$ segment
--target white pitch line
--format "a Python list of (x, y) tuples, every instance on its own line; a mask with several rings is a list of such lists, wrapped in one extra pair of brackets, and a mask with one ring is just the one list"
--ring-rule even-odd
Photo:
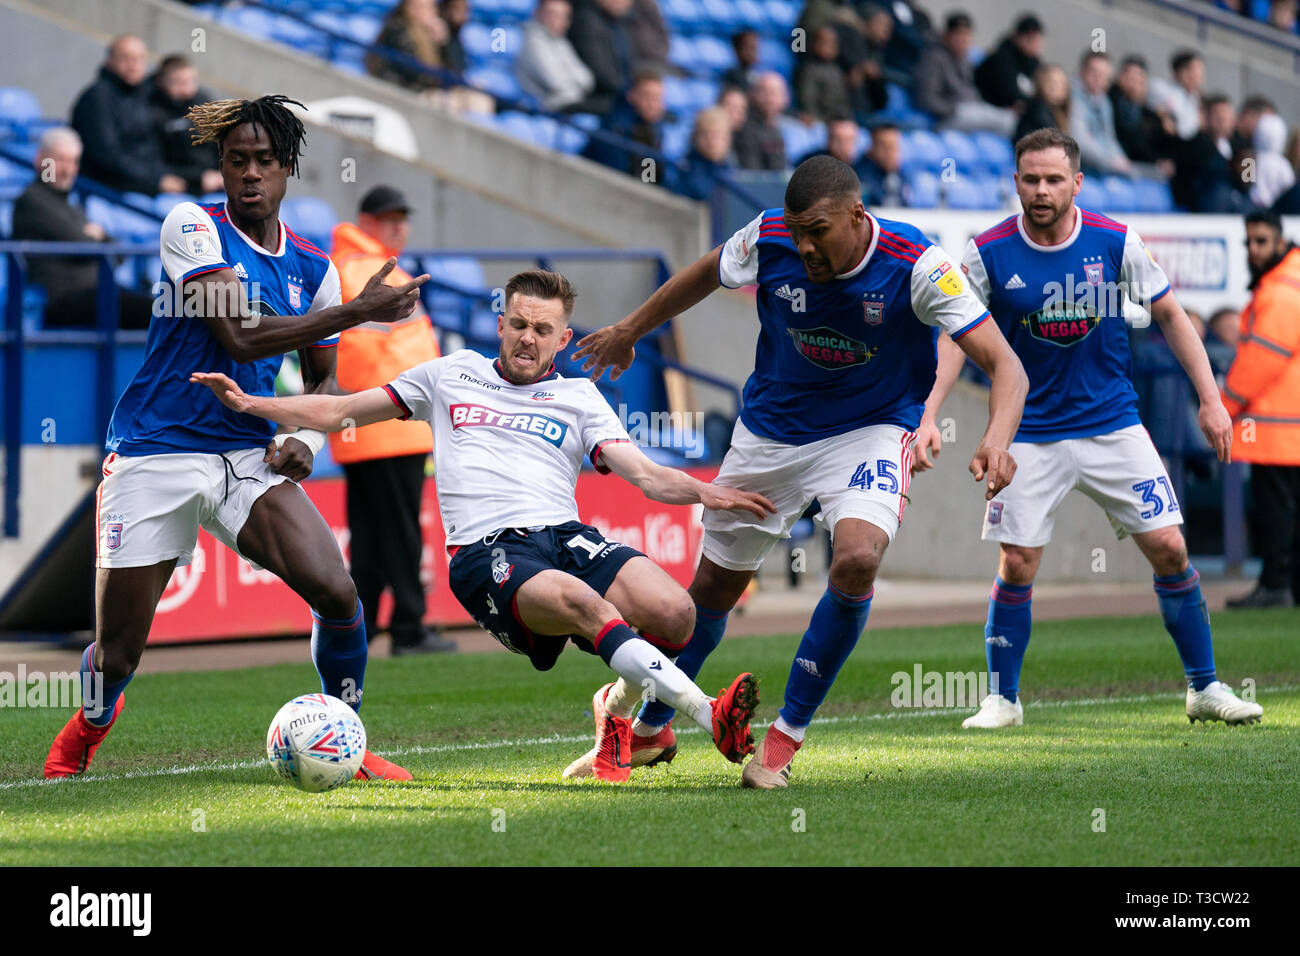
[[(267, 765), (264, 759), (219, 763), (197, 764), (55, 779), (33, 778), (0, 783), (0, 791), (46, 786), (76, 784), (189, 775), (204, 772), (251, 769)], [(563, 736), (557, 734), (549, 736), (439, 745), (416, 745), (375, 752), (387, 757), (501, 749), (518, 747), (581, 743), (591, 740), (592, 734)], [(1049, 701), (1032, 701), (1025, 704), (1026, 709), (1060, 709), (1124, 703), (1133, 704), (1182, 699), (1182, 694), (1164, 693), (1096, 698), (1080, 698)], [(942, 716), (953, 716), (964, 708), (907, 708), (887, 712), (814, 718), (812, 724), (821, 725)], [(1300, 684), (1285, 684), (1257, 689), (1260, 694), (1284, 693), (1300, 690)], [(677, 731), (678, 736), (702, 733), (700, 726), (690, 726)], [(755, 728), (768, 727), (771, 721), (752, 723)]]

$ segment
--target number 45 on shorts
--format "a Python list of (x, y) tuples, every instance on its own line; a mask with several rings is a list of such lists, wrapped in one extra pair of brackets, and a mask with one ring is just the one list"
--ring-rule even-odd
[(864, 461), (857, 466), (848, 484), (849, 488), (857, 487), (865, 491), (872, 489), (874, 481), (876, 490), (885, 493), (894, 494), (899, 492), (898, 467), (897, 463), (888, 459), (878, 459), (875, 464), (875, 474), (868, 466), (870, 462)]

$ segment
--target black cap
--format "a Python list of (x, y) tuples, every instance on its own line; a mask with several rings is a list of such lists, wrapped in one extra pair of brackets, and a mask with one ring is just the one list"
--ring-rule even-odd
[(1016, 22), (1014, 28), (1014, 34), (1019, 35), (1045, 32), (1042, 24), (1038, 17), (1033, 14), (1024, 14)]
[(412, 209), (403, 194), (396, 188), (384, 185), (380, 185), (369, 190), (361, 200), (359, 211), (366, 214), (379, 215), (386, 213), (400, 211), (408, 214)]

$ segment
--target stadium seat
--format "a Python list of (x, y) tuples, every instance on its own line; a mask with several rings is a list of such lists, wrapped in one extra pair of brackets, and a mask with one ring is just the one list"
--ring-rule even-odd
[(713, 35), (702, 35), (696, 38), (694, 48), (697, 58), (695, 65), (715, 73), (725, 71), (735, 63), (735, 56), (730, 42)]
[(692, 121), (688, 119), (669, 124), (664, 127), (661, 147), (664, 154), (674, 161), (679, 161), (684, 158), (690, 147), (690, 141), (692, 129)]
[(907, 178), (908, 188), (906, 197), (909, 207), (927, 209), (938, 207), (940, 202), (940, 185), (938, 177), (933, 173), (923, 170), (919, 170), (909, 174)]
[(768, 21), (772, 24), (774, 29), (786, 36), (795, 27), (801, 12), (801, 5), (793, 0), (767, 0), (766, 7)]
[(665, 74), (663, 78), (663, 95), (665, 109), (671, 113), (682, 115), (691, 112), (693, 105), (693, 96), (689, 81), (680, 77)]
[(1114, 212), (1127, 212), (1136, 211), (1138, 207), (1137, 192), (1132, 181), (1120, 176), (1105, 176), (1102, 183), (1106, 191), (1108, 202), (1108, 209)]
[(668, 54), (669, 63), (684, 70), (695, 69), (699, 62), (696, 58), (695, 43), (693, 39), (681, 33), (673, 33), (670, 37), (670, 44)]
[(492, 33), (491, 28), (480, 22), (469, 22), (462, 27), (459, 37), (469, 60), (475, 63), (486, 60), (492, 56)]
[(1080, 208), (1095, 212), (1104, 213), (1109, 210), (1109, 200), (1105, 188), (1094, 178), (1085, 175), (1079, 192), (1075, 199), (1076, 205)]
[(998, 207), (998, 198), (995, 192), (991, 197), (983, 179), (959, 175), (956, 179), (942, 183), (945, 205), (950, 209), (971, 210), (989, 209)]
[(788, 78), (792, 72), (794, 61), (794, 54), (790, 47), (789, 42), (770, 36), (760, 36), (758, 65), (761, 69), (778, 71)]
[(1008, 174), (1014, 170), (1014, 147), (1009, 139), (987, 131), (979, 131), (970, 135), (982, 163), (991, 173)]
[(466, 71), (465, 77), (468, 85), (491, 94), (496, 99), (511, 102), (518, 101), (522, 95), (517, 79), (507, 68), (480, 67)]
[(705, 15), (697, 0), (663, 0), (661, 5), (664, 17), (670, 27), (677, 31), (692, 32), (698, 29), (705, 20)]
[(557, 122), (555, 137), (555, 149), (565, 154), (576, 155), (584, 149), (589, 139), (588, 133), (581, 128), (568, 125), (562, 122)]
[(957, 174), (968, 176), (983, 168), (983, 163), (976, 145), (969, 135), (957, 130), (943, 130), (938, 134), (942, 143), (944, 154), (943, 158), (955, 161)]
[(315, 196), (301, 196), (284, 200), (281, 206), (281, 217), (291, 230), (327, 252), (329, 248), (331, 232), (339, 220), (331, 204)]
[(1173, 200), (1169, 186), (1165, 182), (1146, 179), (1141, 179), (1134, 182), (1137, 201), (1137, 210), (1146, 213), (1167, 213), (1173, 211)]
[(712, 29), (712, 35), (728, 36), (742, 28), (744, 24), (733, 4), (728, 0), (699, 0), (705, 18)]
[(761, 33), (769, 31), (771, 27), (765, 7), (759, 0), (735, 0), (734, 5), (738, 22)]
[(30, 127), (40, 126), (42, 118), (42, 111), (34, 94), (25, 88), (17, 87), (0, 87), (0, 124), (11, 137), (25, 140), (29, 138), (28, 132)]
[(153, 199), (153, 209), (156, 215), (164, 218), (177, 205), (183, 202), (193, 202), (197, 201), (195, 197), (183, 194), (163, 193)]
[(902, 159), (904, 167), (907, 171), (924, 170), (934, 173), (939, 173), (945, 152), (943, 141), (935, 134), (927, 130), (913, 130), (902, 133)]

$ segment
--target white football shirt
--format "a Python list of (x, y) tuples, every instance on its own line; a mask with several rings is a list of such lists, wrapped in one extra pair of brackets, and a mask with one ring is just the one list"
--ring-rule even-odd
[(501, 376), (498, 363), (471, 350), (461, 350), (407, 370), (385, 388), (406, 417), (426, 420), (433, 429), (439, 506), (448, 545), (470, 544), (504, 528), (552, 525), (578, 520), (575, 489), (582, 460), (588, 456), (602, 473), (608, 472), (599, 459), (601, 447), (612, 442), (631, 441), (625, 428), (594, 384), (589, 379), (566, 379), (554, 371), (531, 385), (514, 385)]

